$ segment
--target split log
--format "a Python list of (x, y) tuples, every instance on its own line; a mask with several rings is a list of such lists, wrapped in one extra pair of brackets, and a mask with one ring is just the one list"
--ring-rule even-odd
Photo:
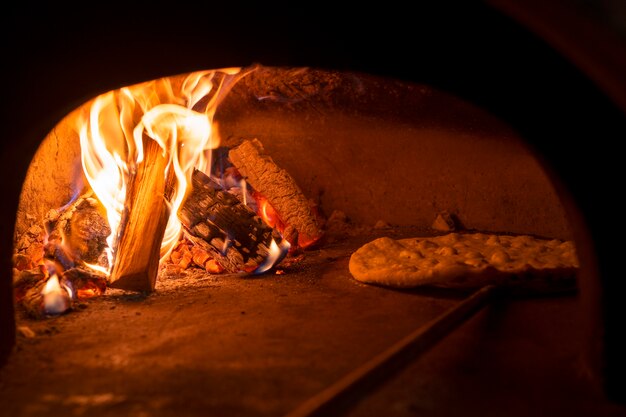
[(311, 209), (311, 205), (294, 180), (287, 171), (281, 168), (268, 156), (264, 155), (264, 147), (258, 139), (245, 141), (237, 147), (230, 150), (229, 155), (230, 160), (251, 186), (259, 193), (264, 196), (286, 226), (295, 228), (298, 234), (297, 245), (303, 247), (309, 246), (316, 242), (322, 237), (323, 233), (320, 220)]
[(220, 190), (218, 185), (202, 172), (195, 170), (192, 176), (192, 188), (187, 198), (179, 212), (179, 217), (185, 229), (185, 237), (207, 252), (228, 272), (252, 272), (267, 258), (271, 241), (273, 237), (273, 229), (267, 225), (258, 217), (254, 211), (244, 204), (235, 196), (225, 191)]
[(167, 224), (169, 212), (166, 200), (166, 182), (165, 173), (168, 161), (158, 143), (148, 137), (144, 137), (143, 144), (144, 160), (136, 166), (136, 171), (128, 181), (125, 206), (118, 234), (118, 243), (114, 250), (115, 257), (110, 278), (109, 286), (127, 290), (149, 292), (154, 290), (157, 276), (160, 257), (160, 249)]

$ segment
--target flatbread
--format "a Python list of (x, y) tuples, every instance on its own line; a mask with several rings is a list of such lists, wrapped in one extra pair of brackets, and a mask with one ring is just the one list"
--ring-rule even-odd
[(354, 278), (362, 282), (401, 288), (428, 286), (452, 288), (474, 288), (489, 284), (527, 283), (541, 281), (549, 285), (554, 281), (573, 280), (579, 265), (573, 242), (554, 239), (541, 239), (526, 235), (513, 236), (483, 233), (452, 233), (434, 237), (422, 237), (396, 240), (388, 237), (379, 238), (364, 245), (352, 254), (349, 264), (349, 269)]

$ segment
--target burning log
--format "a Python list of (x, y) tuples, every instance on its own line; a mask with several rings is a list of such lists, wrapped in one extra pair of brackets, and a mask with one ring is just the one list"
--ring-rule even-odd
[(44, 247), (44, 258), (55, 263), (58, 273), (86, 263), (107, 267), (108, 262), (105, 250), (107, 246), (106, 240), (111, 231), (107, 221), (104, 209), (97, 199), (93, 197), (93, 192), (88, 192), (62, 210), (51, 210), (46, 217), (45, 224), (48, 234), (47, 242)]
[(90, 269), (80, 267), (76, 267), (66, 271), (62, 274), (62, 281), (68, 283), (73, 292), (74, 298), (81, 300), (104, 294), (106, 290), (107, 282), (106, 277), (103, 273)]
[[(165, 174), (168, 161), (157, 141), (144, 137), (143, 145), (144, 159), (137, 166), (135, 174), (129, 180), (126, 197), (124, 214), (121, 221), (117, 246), (115, 250), (115, 258), (110, 278), (110, 286), (116, 288), (135, 291), (153, 291), (155, 286), (160, 258), (160, 250), (169, 215), (166, 199), (166, 181)], [(169, 175), (173, 175), (172, 169)]]
[(227, 272), (253, 272), (269, 255), (269, 249), (273, 236), (273, 229), (264, 223), (260, 217), (234, 195), (220, 189), (210, 178), (200, 171), (196, 170), (192, 177), (192, 188), (188, 197), (179, 212), (179, 217), (185, 229), (185, 237), (200, 249), (210, 255), (219, 265), (208, 264), (210, 258), (202, 259), (201, 251), (190, 252), (188, 262), (195, 261), (201, 262), (205, 268), (212, 268), (218, 272), (221, 265)]
[[(72, 296), (64, 290), (57, 292), (58, 305), (48, 312), (46, 308), (45, 298), (42, 292), (50, 280), (49, 269), (59, 275), (63, 283), (74, 292), (73, 297), (83, 298), (104, 293), (106, 289), (106, 280), (105, 275), (81, 266), (85, 264), (92, 264), (106, 267), (108, 263), (104, 249), (107, 247), (106, 238), (111, 233), (104, 214), (104, 209), (90, 191), (61, 209), (49, 211), (44, 221), (46, 233), (38, 226), (32, 226), (26, 234), (20, 238), (16, 246), (18, 252), (13, 256), (14, 266), (13, 285), (15, 302), (22, 307), (31, 317), (40, 318), (54, 310), (70, 308)], [(54, 304), (49, 301), (48, 306)]]
[(32, 318), (39, 319), (49, 315), (56, 315), (61, 314), (72, 308), (73, 300), (72, 291), (66, 280), (60, 281), (57, 275), (55, 274), (47, 280), (40, 281), (26, 292), (21, 302), (24, 311)]
[(46, 315), (62, 313), (71, 308), (75, 299), (82, 300), (105, 293), (107, 282), (104, 274), (91, 269), (80, 267), (75, 267), (63, 272), (59, 277), (56, 273), (51, 277), (39, 269), (19, 271), (14, 275), (13, 281), (15, 302), (21, 306), (27, 314), (33, 318), (41, 318)]
[(297, 244), (301, 247), (307, 247), (320, 240), (323, 234), (320, 219), (311, 209), (311, 205), (294, 180), (287, 171), (277, 166), (272, 159), (264, 154), (264, 148), (259, 140), (245, 141), (237, 147), (230, 150), (229, 158), (250, 185), (259, 193), (264, 196), (285, 226), (294, 228), (297, 232)]
[(14, 298), (17, 303), (21, 302), (32, 287), (45, 284), (46, 276), (45, 272), (38, 268), (38, 269), (15, 271), (14, 269), (13, 282), (13, 286)]
[(45, 314), (42, 291), (43, 291), (46, 282), (45, 280), (41, 280), (27, 290), (20, 301), (20, 304), (24, 310), (30, 317), (35, 318), (42, 318)]
[[(104, 215), (104, 209), (90, 192), (80, 197), (60, 210), (50, 210), (44, 222), (47, 233), (45, 246), (37, 236), (28, 236), (31, 246), (14, 255), (14, 268), (13, 285), (15, 302), (22, 307), (27, 314), (34, 318), (41, 318), (49, 314), (59, 314), (71, 308), (73, 298), (81, 299), (105, 293), (106, 287), (106, 278), (103, 274), (82, 266), (86, 264), (94, 264), (104, 267), (108, 265), (104, 249), (107, 247), (106, 238), (111, 232)], [(39, 234), (36, 228), (32, 228), (30, 235)], [(55, 271), (51, 278), (48, 274), (49, 270)]]

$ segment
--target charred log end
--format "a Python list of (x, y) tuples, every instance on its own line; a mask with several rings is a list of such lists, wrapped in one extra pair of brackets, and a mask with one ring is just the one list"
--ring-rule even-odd
[[(233, 273), (254, 271), (269, 255), (268, 248), (272, 239), (273, 229), (266, 225), (257, 214), (235, 196), (219, 188), (210, 178), (200, 171), (196, 170), (192, 178), (192, 189), (189, 194), (179, 213), (179, 218), (184, 226), (187, 239), (199, 248), (200, 252), (196, 251), (196, 260), (192, 253), (190, 260), (197, 264), (202, 264), (207, 271), (224, 271)], [(215, 262), (211, 262), (205, 254), (209, 255)]]

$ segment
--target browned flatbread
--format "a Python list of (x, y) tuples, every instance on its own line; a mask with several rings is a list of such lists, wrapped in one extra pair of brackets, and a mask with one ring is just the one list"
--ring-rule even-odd
[(571, 241), (541, 239), (525, 235), (513, 236), (482, 233), (451, 233), (443, 236), (405, 239), (396, 240), (386, 237), (380, 238), (366, 244), (352, 254), (349, 264), (349, 269), (354, 278), (365, 283), (377, 284), (400, 288), (431, 286), (451, 288), (473, 288), (489, 284), (506, 284), (514, 282), (573, 280), (578, 266), (578, 262), (574, 245)]

